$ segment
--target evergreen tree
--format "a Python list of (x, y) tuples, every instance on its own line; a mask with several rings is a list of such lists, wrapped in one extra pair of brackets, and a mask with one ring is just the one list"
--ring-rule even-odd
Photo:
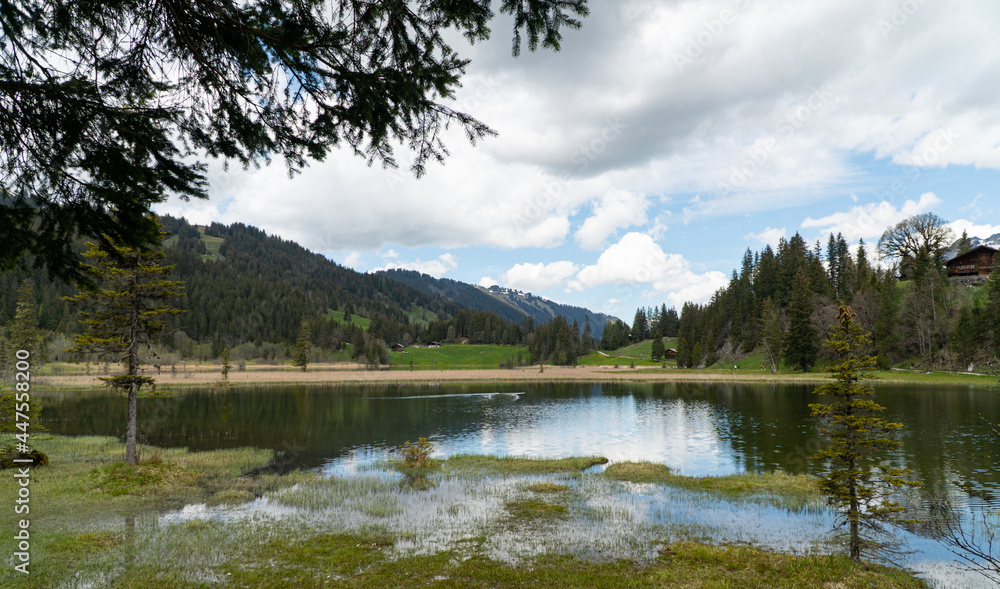
[(978, 345), (982, 340), (982, 329), (985, 324), (981, 321), (977, 321), (977, 317), (981, 317), (983, 308), (979, 305), (973, 307), (968, 304), (963, 304), (960, 310), (958, 320), (950, 338), (952, 351), (959, 364), (959, 369), (964, 370), (971, 364), (975, 356)]
[(18, 290), (15, 316), (10, 328), (10, 340), (14, 351), (25, 350), (30, 353), (33, 363), (40, 367), (45, 360), (42, 348), (42, 337), (38, 327), (38, 307), (34, 294), (34, 288), (30, 279), (25, 279)]
[(961, 237), (958, 241), (956, 245), (957, 255), (961, 255), (973, 249), (973, 243), (967, 234), (967, 230), (963, 229)]
[(830, 446), (815, 454), (814, 459), (824, 463), (828, 470), (820, 479), (820, 487), (828, 497), (829, 503), (840, 510), (839, 527), (848, 527), (847, 538), (851, 560), (859, 561), (863, 553), (883, 548), (885, 544), (876, 538), (885, 531), (884, 524), (897, 518), (904, 508), (891, 499), (891, 490), (896, 487), (916, 484), (905, 478), (909, 471), (881, 464), (878, 468), (872, 465), (886, 451), (898, 448), (901, 443), (891, 435), (902, 425), (885, 421), (880, 415), (885, 409), (870, 399), (875, 389), (860, 384), (876, 366), (876, 358), (866, 353), (872, 339), (855, 323), (855, 316), (849, 307), (841, 306), (837, 317), (838, 325), (832, 327), (826, 345), (836, 353), (839, 363), (829, 368), (836, 382), (817, 387), (814, 393), (835, 398), (832, 402), (810, 404), (812, 414), (825, 420), (821, 431), (830, 441)]
[(897, 282), (892, 272), (885, 272), (876, 285), (876, 290), (878, 298), (878, 310), (873, 332), (878, 361), (881, 368), (887, 368), (896, 361), (899, 345), (899, 322), (898, 311)]
[(799, 367), (803, 371), (808, 371), (815, 362), (818, 354), (818, 347), (816, 341), (816, 335), (811, 322), (811, 318), (813, 310), (812, 292), (809, 286), (809, 280), (804, 268), (800, 267), (795, 276), (791, 291), (791, 301), (788, 308), (788, 317), (789, 327), (785, 342), (784, 355), (790, 365)]
[(631, 339), (633, 343), (637, 343), (647, 339), (648, 330), (647, 317), (644, 309), (640, 307), (636, 312), (631, 329)]
[(660, 361), (663, 359), (665, 350), (664, 347), (663, 342), (661, 337), (658, 337), (652, 341), (651, 356), (651, 361)]
[(221, 368), (222, 382), (224, 383), (228, 383), (228, 375), (230, 371), (231, 367), (231, 356), (228, 348), (226, 348), (221, 352), (221, 356), (222, 370)]
[[(1000, 269), (995, 269), (990, 275), (985, 285), (986, 295), (986, 305), (983, 313), (983, 317), (986, 324), (985, 329), (988, 334), (988, 345), (995, 353), (1000, 351)], [(1000, 260), (1000, 255), (996, 257)]]
[(303, 371), (307, 371), (312, 346), (310, 325), (306, 318), (302, 317), (296, 343), (295, 351), (292, 357), (292, 366), (301, 367)]
[(764, 347), (769, 367), (772, 373), (778, 373), (781, 357), (784, 345), (784, 330), (779, 308), (768, 298), (763, 305), (761, 321), (761, 342)]
[(83, 255), (92, 262), (86, 271), (98, 285), (97, 290), (84, 290), (66, 300), (86, 305), (90, 310), (79, 311), (84, 331), (75, 337), (73, 351), (91, 352), (126, 365), (125, 374), (101, 378), (114, 390), (125, 392), (128, 396), (126, 435), (126, 464), (136, 464), (137, 392), (144, 386), (155, 386), (155, 379), (138, 374), (143, 361), (140, 357), (140, 348), (150, 349), (154, 338), (167, 326), (166, 317), (183, 312), (158, 303), (180, 297), (184, 283), (165, 279), (173, 267), (160, 265), (165, 255), (158, 251), (141, 251), (117, 246), (112, 254), (93, 243), (88, 243), (89, 251)]
[(83, 277), (71, 244), (77, 236), (90, 237), (107, 250), (111, 244), (139, 248), (155, 243), (159, 229), (146, 213), (170, 194), (199, 198), (207, 197), (206, 165), (191, 156), (198, 153), (251, 165), (279, 158), (293, 172), (341, 145), (370, 161), (396, 167), (394, 149), (403, 144), (413, 152), (412, 172), (421, 176), (427, 162), (445, 159), (444, 130), (454, 124), (472, 142), (494, 133), (485, 124), (450, 107), (469, 62), (452, 48), (453, 31), (471, 43), (487, 39), (496, 13), (512, 16), (514, 55), (518, 55), (524, 38), (529, 49), (559, 49), (564, 30), (580, 27), (578, 18), (590, 13), (586, 0), (504, 0), (494, 12), (489, 2), (420, 2), (404, 6), (388, 0), (274, 2), (267, 0), (174, 1), (167, 4), (140, 2), (59, 2), (22, 0), (2, 3), (3, 41), (0, 45), (0, 217), (0, 271), (17, 266), (26, 252), (57, 275)]

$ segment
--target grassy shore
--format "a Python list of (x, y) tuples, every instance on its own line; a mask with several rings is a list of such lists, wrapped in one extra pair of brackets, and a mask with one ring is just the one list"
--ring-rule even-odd
[[(605, 365), (572, 367), (546, 366), (542, 369), (536, 366), (507, 369), (462, 368), (436, 369), (423, 365), (412, 370), (365, 370), (363, 366), (344, 363), (340, 364), (310, 365), (306, 372), (291, 366), (271, 365), (248, 365), (246, 370), (229, 372), (230, 384), (283, 384), (300, 383), (331, 384), (477, 382), (719, 382), (774, 383), (818, 383), (830, 380), (830, 375), (822, 371), (806, 372), (784, 371), (774, 374), (768, 371), (720, 369), (680, 369), (650, 365), (649, 361), (637, 361), (635, 369), (620, 361), (617, 368), (612, 365), (621, 359), (608, 357)], [(875, 371), (874, 375), (880, 382), (912, 384), (957, 384), (975, 386), (998, 386), (995, 378), (988, 375), (947, 372), (926, 372), (902, 370)], [(34, 378), (36, 388), (67, 389), (104, 386), (97, 373), (85, 374), (82, 366), (67, 364), (46, 365)], [(148, 375), (155, 377), (160, 388), (213, 385), (221, 380), (221, 365), (206, 363), (189, 365), (175, 371), (165, 369), (147, 371)]]
[[(343, 478), (323, 478), (314, 473), (258, 474), (272, 459), (271, 453), (247, 448), (194, 453), (176, 449), (143, 448), (143, 461), (133, 468), (122, 465), (123, 446), (112, 438), (52, 436), (36, 444), (51, 457), (50, 465), (31, 469), (31, 576), (14, 573), (9, 565), (0, 572), (0, 585), (7, 587), (90, 586), (125, 587), (392, 587), (433, 585), (443, 587), (655, 587), (670, 586), (811, 587), (920, 587), (922, 583), (907, 573), (883, 567), (858, 567), (842, 556), (777, 554), (745, 546), (714, 546), (684, 538), (684, 530), (662, 529), (662, 540), (649, 543), (636, 539), (629, 522), (588, 506), (601, 492), (622, 494), (619, 480), (675, 484), (677, 480), (646, 466), (608, 467), (609, 473), (580, 473), (607, 460), (597, 457), (545, 460), (458, 455), (426, 470), (423, 485), (372, 473)], [(647, 557), (583, 557), (561, 549), (559, 537), (575, 521), (587, 530), (599, 525), (638, 544), (630, 549)], [(742, 478), (719, 477), (699, 490), (728, 496), (747, 483)], [(763, 477), (754, 493), (785, 492), (786, 481)], [(284, 516), (244, 515), (247, 505), (271, 505)], [(18, 488), (13, 476), (0, 477), (0, 497), (14, 498)], [(0, 530), (17, 529), (12, 508), (0, 514)], [(196, 516), (213, 505), (232, 516), (219, 518)], [(524, 544), (542, 547), (531, 552), (510, 551)], [(173, 519), (161, 517), (166, 513), (181, 514)]]

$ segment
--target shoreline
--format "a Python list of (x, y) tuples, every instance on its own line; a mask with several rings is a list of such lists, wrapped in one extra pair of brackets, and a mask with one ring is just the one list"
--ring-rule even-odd
[[(820, 371), (807, 373), (795, 372), (773, 373), (746, 370), (676, 369), (654, 367), (616, 368), (609, 366), (545, 366), (544, 371), (534, 366), (511, 369), (485, 368), (365, 370), (362, 365), (337, 364), (317, 366), (306, 371), (286, 366), (253, 366), (244, 371), (230, 371), (228, 385), (293, 384), (416, 384), (513, 382), (536, 383), (627, 383), (631, 382), (654, 383), (712, 382), (731, 383), (822, 383), (831, 381), (830, 373)], [(941, 372), (929, 373), (893, 370), (876, 372), (877, 380), (888, 383), (923, 384), (996, 385), (997, 381), (992, 376)], [(182, 371), (145, 371), (145, 375), (156, 379), (157, 387), (211, 386), (221, 381), (221, 365), (204, 364), (186, 368)], [(44, 389), (96, 388), (105, 386), (97, 374), (58, 374), (35, 376), (34, 386)]]

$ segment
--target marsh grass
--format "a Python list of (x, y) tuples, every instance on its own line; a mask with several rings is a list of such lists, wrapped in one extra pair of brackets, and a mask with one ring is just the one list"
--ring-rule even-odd
[(907, 573), (879, 566), (854, 566), (847, 558), (820, 556), (798, 557), (768, 553), (746, 547), (716, 547), (688, 542), (669, 543), (652, 565), (640, 566), (628, 559), (597, 562), (564, 555), (544, 555), (519, 564), (506, 563), (474, 553), (443, 551), (427, 555), (394, 556), (392, 537), (381, 535), (329, 534), (291, 543), (276, 542), (266, 547), (270, 562), (250, 561), (246, 564), (229, 564), (227, 577), (234, 586), (265, 586), (279, 588), (337, 586), (368, 588), (431, 586), (451, 588), (589, 587), (638, 588), (675, 586), (694, 587), (780, 587), (915, 588), (924, 585)]
[(536, 459), (520, 457), (502, 457), (460, 454), (449, 458), (443, 461), (440, 468), (443, 474), (470, 474), (474, 473), (498, 475), (520, 475), (570, 473), (580, 473), (594, 466), (607, 463), (609, 459), (602, 457), (576, 457), (557, 459)]
[(557, 517), (565, 516), (568, 508), (564, 505), (542, 501), (535, 499), (525, 498), (509, 501), (505, 504), (505, 508), (512, 518), (521, 519), (535, 519)]
[[(689, 492), (657, 487), (653, 496), (623, 492), (621, 483), (599, 474), (580, 474), (590, 466), (606, 462), (601, 458), (546, 460), (465, 457), (423, 475), (434, 484), (406, 486), (398, 475), (382, 473), (326, 478), (307, 473), (245, 477), (240, 475), (268, 463), (270, 453), (244, 449), (199, 453), (168, 449), (147, 449), (148, 459), (140, 466), (163, 476), (122, 495), (94, 489), (95, 481), (121, 471), (121, 444), (111, 438), (54, 438), (45, 442), (53, 465), (34, 470), (32, 501), (41, 506), (36, 520), (33, 508), (33, 572), (29, 580), (0, 570), (0, 586), (127, 587), (313, 587), (333, 585), (365, 588), (433, 586), (509, 588), (531, 586), (580, 587), (745, 586), (916, 587), (921, 585), (906, 573), (875, 567), (868, 571), (837, 557), (787, 556), (741, 547), (712, 547), (678, 539), (695, 536), (711, 539), (711, 533), (695, 534), (683, 520), (658, 523), (650, 509), (673, 509)], [(226, 504), (263, 495), (262, 500), (243, 505), (212, 508), (203, 505), (212, 501)], [(714, 505), (722, 501), (697, 493), (696, 505)], [(0, 494), (14, 491), (9, 480), (0, 479)], [(9, 515), (0, 515), (0, 525), (14, 527)]]
[(662, 484), (694, 491), (700, 491), (731, 499), (759, 497), (772, 502), (776, 500), (785, 506), (792, 507), (816, 504), (822, 500), (822, 495), (814, 478), (807, 475), (793, 475), (778, 471), (756, 474), (744, 474), (721, 476), (691, 477), (676, 474), (668, 467), (662, 464), (646, 462), (622, 462), (609, 465), (602, 475), (614, 480), (641, 483)]
[(567, 491), (571, 488), (568, 485), (555, 483), (547, 481), (543, 482), (539, 482), (531, 484), (526, 487), (527, 490), (536, 493), (559, 493)]

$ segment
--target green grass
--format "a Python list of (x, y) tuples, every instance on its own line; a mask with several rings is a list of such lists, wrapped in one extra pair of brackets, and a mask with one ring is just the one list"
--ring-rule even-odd
[(740, 498), (755, 495), (764, 495), (781, 499), (796, 505), (801, 505), (821, 499), (821, 494), (814, 478), (807, 475), (791, 475), (780, 471), (757, 474), (744, 474), (723, 476), (693, 477), (674, 474), (670, 468), (662, 464), (646, 462), (622, 462), (609, 465), (604, 471), (603, 476), (616, 480), (629, 482), (662, 484), (697, 491), (707, 492), (730, 499)]
[[(595, 350), (577, 361), (580, 365), (593, 366), (612, 366), (617, 363), (620, 367), (627, 368), (634, 361), (637, 366), (661, 366), (665, 363), (669, 367), (676, 366), (676, 360), (670, 360), (653, 362), (651, 359), (652, 339), (641, 342), (610, 351), (602, 350), (603, 354)], [(677, 338), (663, 338), (664, 349), (677, 348)]]
[(557, 459), (538, 459), (515, 457), (502, 457), (460, 454), (441, 461), (440, 468), (441, 472), (447, 474), (482, 474), (515, 475), (569, 473), (579, 473), (595, 465), (608, 463), (608, 459), (601, 457), (577, 457)]
[(216, 237), (205, 234), (206, 227), (202, 226), (197, 226), (201, 239), (205, 244), (208, 253), (201, 256), (204, 260), (224, 260), (224, 256), (221, 255), (220, 250), (224, 242), (223, 238)]
[(561, 493), (569, 490), (569, 486), (546, 481), (531, 484), (526, 487), (527, 490), (536, 493)]
[[(351, 323), (357, 325), (363, 329), (367, 330), (370, 324), (370, 319), (352, 313), (351, 318)], [(328, 309), (324, 316), (328, 319), (343, 323), (344, 321), (344, 312), (331, 310)]]
[[(578, 587), (921, 587), (920, 582), (905, 572), (878, 566), (857, 566), (844, 556), (795, 556), (770, 553), (743, 546), (713, 546), (688, 541), (665, 544), (658, 558), (641, 564), (622, 558), (587, 560), (555, 551), (536, 557), (495, 560), (485, 529), (464, 529), (430, 551), (412, 550), (413, 538), (408, 531), (389, 533), (379, 525), (414, 505), (426, 488), (402, 488), (398, 481), (362, 476), (330, 479), (302, 473), (276, 477), (247, 477), (242, 474), (267, 462), (270, 452), (243, 449), (193, 453), (180, 449), (143, 448), (147, 458), (136, 468), (120, 465), (123, 446), (112, 438), (50, 438), (37, 442), (53, 458), (52, 466), (32, 469), (32, 574), (28, 577), (12, 572), (9, 566), (0, 571), (0, 586), (19, 587), (94, 585), (119, 588), (172, 587), (347, 587), (364, 588), (436, 586), (453, 588)], [(505, 530), (516, 543), (524, 534), (545, 535), (555, 520), (561, 526), (575, 518), (579, 487), (530, 478), (490, 487), (480, 474), (576, 473), (606, 460), (594, 457), (546, 460), (460, 456), (442, 462), (438, 475), (469, 476), (464, 482), (472, 494), (510, 491), (498, 504), (494, 530)], [(365, 517), (362, 528), (333, 529), (301, 524), (298, 520), (224, 521), (200, 518), (171, 524), (157, 520), (161, 512), (200, 502), (244, 501), (262, 491), (275, 503), (299, 509), (361, 510)], [(0, 496), (14, 496), (16, 481), (0, 476)], [(0, 515), (0, 528), (15, 530), (13, 509)]]
[(526, 361), (530, 356), (527, 347), (491, 345), (461, 344), (449, 344), (436, 348), (408, 346), (405, 353), (390, 353), (393, 367), (408, 368), (412, 359), (414, 367), (423, 368), (453, 369), (458, 368), (497, 368), (501, 362), (505, 362), (521, 353), (522, 359)]
[(627, 560), (595, 562), (564, 555), (546, 555), (518, 565), (492, 560), (479, 553), (453, 550), (399, 557), (392, 556), (393, 540), (376, 532), (367, 534), (330, 534), (293, 542), (275, 541), (259, 550), (267, 559), (254, 554), (248, 561), (229, 564), (225, 575), (231, 586), (288, 588), (329, 586), (356, 588), (419, 587), (510, 589), (528, 587), (596, 587), (619, 588), (704, 587), (803, 587), (896, 588), (923, 587), (922, 583), (907, 573), (877, 565), (860, 566), (841, 556), (792, 556), (769, 553), (743, 546), (716, 547), (692, 542), (676, 542), (664, 547), (659, 557), (646, 567)]
[(405, 312), (410, 321), (411, 324), (420, 324), (426, 327), (431, 321), (435, 321), (438, 318), (437, 314), (418, 305), (411, 303), (410, 309)]
[(511, 517), (517, 519), (536, 519), (558, 517), (566, 514), (567, 508), (561, 505), (533, 499), (526, 498), (505, 502), (505, 508)]
[[(585, 366), (613, 366), (616, 364), (621, 368), (629, 368), (634, 361), (635, 367), (660, 367), (665, 364), (668, 368), (676, 366), (675, 360), (669, 360), (661, 362), (656, 362), (646, 359), (636, 359), (618, 356), (604, 356), (597, 352), (593, 351), (578, 360), (578, 365)], [(604, 352), (610, 354), (613, 352)]]

